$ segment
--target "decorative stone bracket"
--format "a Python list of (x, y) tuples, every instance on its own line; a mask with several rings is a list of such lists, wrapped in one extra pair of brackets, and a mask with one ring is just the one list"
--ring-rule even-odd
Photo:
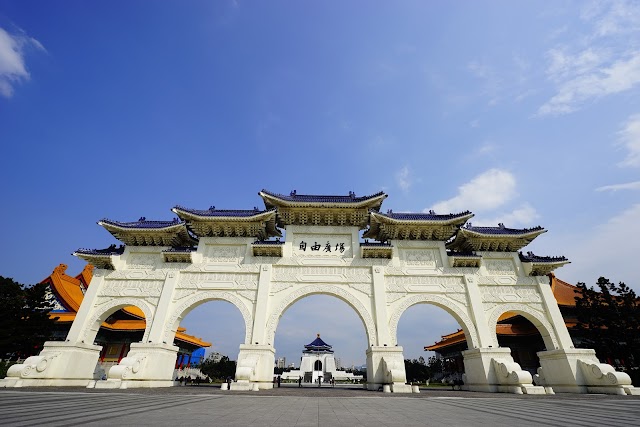
[(546, 389), (540, 386), (534, 386), (532, 376), (529, 372), (522, 370), (520, 365), (516, 362), (503, 359), (492, 358), (492, 362), (498, 384), (498, 391), (519, 394), (553, 394), (552, 388)]
[(236, 370), (236, 381), (231, 384), (231, 390), (256, 391), (263, 389), (268, 389), (273, 387), (272, 379), (274, 360), (275, 362), (275, 349), (268, 345), (248, 345), (242, 344), (240, 348)]
[(85, 386), (93, 380), (93, 373), (98, 359), (101, 346), (78, 343), (60, 342), (51, 341), (45, 343), (43, 349), (39, 355), (27, 358), (24, 363), (11, 366), (7, 373), (7, 377), (0, 381), (0, 387), (47, 386)]

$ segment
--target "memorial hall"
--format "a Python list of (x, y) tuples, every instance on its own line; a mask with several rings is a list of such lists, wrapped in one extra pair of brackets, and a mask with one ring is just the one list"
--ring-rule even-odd
[[(580, 393), (638, 394), (628, 375), (598, 360), (593, 349), (575, 349), (551, 287), (549, 273), (570, 262), (561, 256), (522, 255), (523, 248), (547, 231), (544, 227), (516, 228), (472, 225), (473, 212), (397, 212), (381, 209), (387, 195), (383, 192), (362, 196), (350, 192), (346, 195), (280, 194), (265, 190), (258, 192), (265, 208), (233, 209), (172, 207), (175, 217), (164, 220), (101, 220), (97, 223), (123, 244), (105, 249), (79, 249), (73, 254), (95, 267), (66, 337), (60, 341), (47, 341), (41, 353), (11, 367), (1, 385), (5, 387), (38, 386), (80, 386), (102, 388), (173, 387), (173, 374), (180, 351), (180, 322), (191, 310), (208, 301), (221, 300), (233, 304), (242, 315), (245, 335), (237, 355), (237, 367), (231, 390), (259, 390), (272, 388), (275, 356), (274, 341), (282, 314), (300, 299), (317, 294), (332, 296), (348, 304), (362, 321), (368, 347), (362, 349), (367, 365), (366, 389), (403, 393), (415, 391), (407, 382), (402, 343), (397, 340), (398, 323), (405, 310), (417, 304), (430, 304), (442, 308), (457, 320), (467, 349), (460, 351), (465, 390), (527, 394)], [(117, 313), (133, 314), (145, 319), (141, 338), (129, 345), (127, 354), (106, 372), (106, 379), (94, 380), (94, 371), (104, 349), (98, 335), (106, 321), (123, 319)], [(522, 367), (499, 337), (500, 325), (507, 316), (520, 316), (532, 324), (542, 338), (532, 366)], [(308, 350), (329, 356), (327, 345), (318, 337)]]

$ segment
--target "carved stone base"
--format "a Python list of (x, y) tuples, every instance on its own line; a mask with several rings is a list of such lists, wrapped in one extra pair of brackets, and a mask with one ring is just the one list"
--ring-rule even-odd
[[(163, 384), (168, 383), (157, 387), (167, 387), (173, 385), (173, 375), (178, 351), (178, 347), (166, 344), (138, 343), (132, 343), (128, 355), (121, 360), (119, 364), (112, 367), (108, 372), (107, 381), (95, 383), (97, 388), (124, 388), (111, 386), (118, 383), (144, 382), (148, 384)], [(105, 385), (98, 387), (98, 383), (104, 383)], [(147, 387), (152, 385), (140, 385), (139, 387)], [(107, 382), (110, 386), (106, 386)]]
[(521, 394), (546, 394), (547, 390), (543, 387), (533, 385), (531, 374), (521, 369), (520, 365), (514, 362), (509, 348), (479, 348), (463, 352), (465, 369), (465, 388), (471, 391), (498, 392)]
[(556, 350), (537, 352), (541, 365), (536, 376), (536, 382), (542, 385), (551, 386), (557, 393), (599, 393), (625, 395), (638, 395), (640, 391), (632, 386), (630, 377), (625, 373), (616, 371), (611, 365), (600, 363), (592, 349), (572, 349), (568, 350)]
[[(127, 380), (123, 381), (118, 379), (109, 379), (102, 381), (95, 381), (94, 387), (97, 389), (119, 389), (142, 388), (150, 388), (171, 387), (175, 385), (175, 381), (147, 380)], [(91, 384), (86, 388), (90, 388)]]
[(269, 345), (251, 345), (241, 344), (236, 371), (236, 382), (231, 384), (231, 390), (242, 390), (246, 391), (273, 388), (273, 377), (275, 357), (275, 349)]
[(93, 378), (93, 373), (97, 363), (101, 346), (78, 343), (47, 341), (39, 355), (29, 357), (21, 364), (17, 364), (10, 367), (4, 380), (0, 381), (0, 387), (52, 386), (86, 386)]

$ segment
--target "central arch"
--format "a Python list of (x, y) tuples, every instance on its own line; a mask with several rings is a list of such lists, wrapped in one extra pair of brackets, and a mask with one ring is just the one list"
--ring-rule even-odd
[(532, 323), (540, 333), (547, 350), (552, 350), (560, 348), (553, 327), (550, 323), (544, 316), (542, 312), (532, 308), (528, 305), (515, 303), (508, 303), (497, 307), (493, 310), (488, 320), (488, 324), (493, 337), (497, 344), (497, 324), (500, 317), (507, 312), (512, 312), (521, 315)]
[(356, 311), (364, 325), (368, 340), (368, 346), (377, 345), (376, 327), (372, 316), (366, 307), (351, 293), (341, 287), (333, 285), (310, 285), (299, 288), (288, 294), (272, 312), (268, 319), (266, 329), (266, 337), (268, 343), (274, 343), (275, 333), (280, 319), (286, 310), (297, 301), (307, 296), (322, 294), (333, 296), (343, 301)]
[(426, 303), (435, 305), (443, 309), (453, 316), (460, 325), (464, 332), (466, 337), (469, 349), (480, 347), (476, 328), (473, 322), (466, 313), (451, 300), (437, 295), (417, 295), (407, 298), (397, 307), (390, 319), (389, 326), (392, 341), (394, 345), (397, 345), (397, 329), (400, 318), (405, 311), (412, 306), (417, 304)]

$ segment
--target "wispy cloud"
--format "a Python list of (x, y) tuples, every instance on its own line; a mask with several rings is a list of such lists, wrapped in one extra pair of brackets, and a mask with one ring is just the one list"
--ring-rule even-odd
[(566, 114), (579, 110), (587, 104), (603, 97), (627, 91), (640, 85), (640, 50), (637, 43), (632, 42), (640, 30), (640, 4), (620, 0), (619, 2), (591, 2), (582, 9), (581, 18), (588, 27), (588, 35), (579, 35), (576, 39), (554, 47), (548, 50), (547, 55), (548, 59), (547, 76), (556, 86), (556, 93), (538, 109), (537, 116)]
[(30, 78), (30, 75), (26, 67), (24, 58), (25, 50), (30, 47), (43, 51), (45, 50), (42, 44), (33, 38), (28, 36), (22, 32), (18, 34), (11, 34), (2, 28), (0, 28), (0, 95), (9, 98), (13, 95), (15, 85)]
[(596, 191), (602, 192), (603, 191), (610, 191), (615, 192), (621, 190), (640, 190), (640, 181), (633, 182), (603, 186), (596, 188)]
[(408, 192), (412, 184), (410, 168), (408, 166), (404, 166), (403, 168), (396, 172), (395, 176), (396, 182), (399, 188), (404, 192)]
[(528, 203), (524, 203), (510, 211), (500, 213), (490, 218), (476, 217), (473, 222), (475, 225), (490, 226), (495, 226), (496, 224), (503, 223), (513, 227), (516, 226), (525, 226), (532, 225), (533, 221), (539, 218), (539, 215), (535, 209)]
[(622, 166), (635, 167), (640, 167), (640, 114), (636, 114), (631, 116), (623, 126), (622, 130), (620, 130), (618, 134), (619, 138), (618, 142), (628, 150), (626, 158), (618, 165)]
[(491, 169), (475, 177), (470, 181), (462, 185), (458, 189), (458, 194), (452, 198), (438, 202), (431, 208), (438, 213), (447, 213), (458, 212), (470, 209), (480, 211), (491, 211), (502, 206), (516, 196), (516, 179), (510, 172), (498, 169)]

